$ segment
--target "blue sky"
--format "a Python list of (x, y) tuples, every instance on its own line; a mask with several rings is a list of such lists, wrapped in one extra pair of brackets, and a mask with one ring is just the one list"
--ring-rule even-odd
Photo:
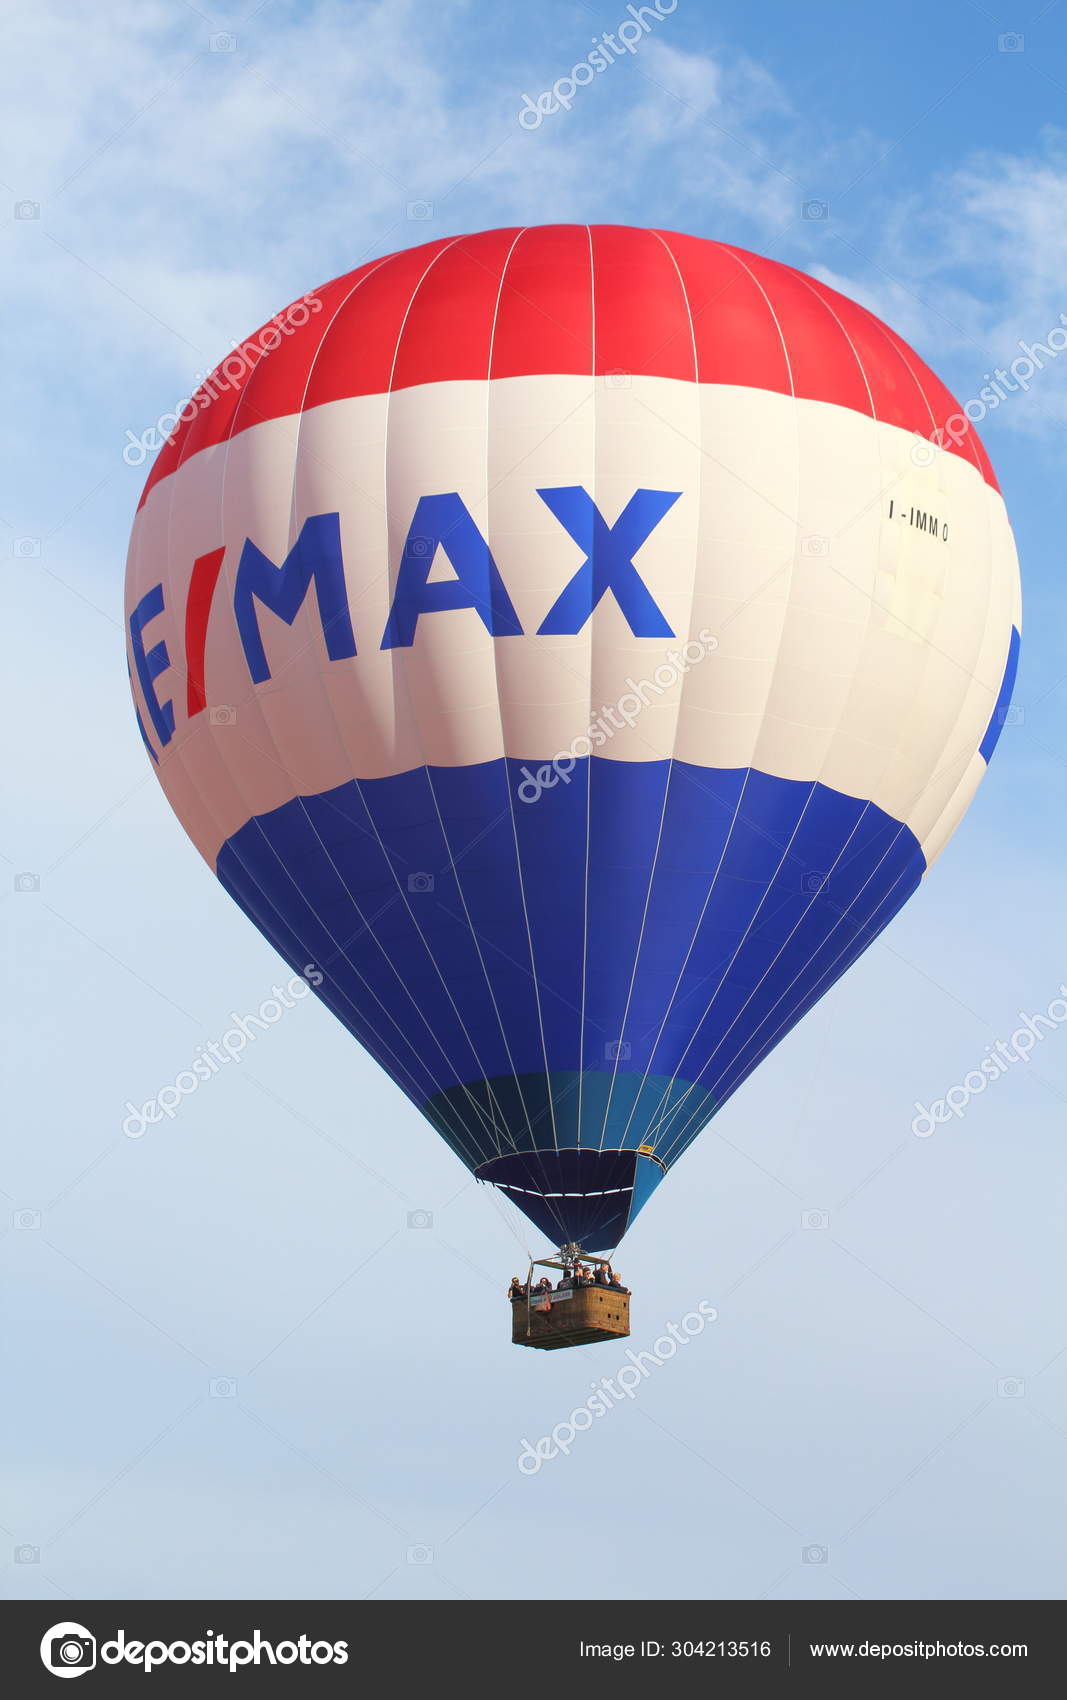
[[(531, 132), (517, 118), (628, 15), (622, 3), (280, 5), (240, 15), (179, 4), (39, 4), (8, 19), (1, 108), (0, 243), (7, 389), (0, 488), (10, 805), (0, 841), (10, 1040), (0, 1226), (9, 1314), (0, 1558), (11, 1597), (498, 1597), (526, 1592), (663, 1597), (1042, 1597), (1063, 1595), (1067, 1385), (1063, 1234), (1067, 1030), (1055, 1031), (931, 1139), (915, 1139), (911, 1119), (1057, 996), (1066, 974), (1063, 881), (1067, 687), (1062, 569), (1067, 356), (1052, 362), (983, 425), (1016, 530), (1024, 578), (1024, 655), (1013, 717), (976, 803), (930, 879), (888, 932), (742, 1088), (627, 1238), (622, 1269), (638, 1290), (635, 1350), (705, 1300), (719, 1317), (563, 1456), (526, 1478), (515, 1461), (626, 1361), (613, 1347), (549, 1355), (512, 1351), (502, 1288), (522, 1257), (514, 1226), (329, 1015), (308, 998), (140, 1141), (124, 1137), (121, 1120), (287, 976), (190, 847), (148, 770), (126, 693), (120, 601), (126, 538), (143, 475), (121, 453), (250, 330), (297, 295), (366, 258), (444, 234), (520, 222), (588, 220), (655, 224), (736, 242), (813, 271), (888, 318), (964, 399), (1067, 313), (1067, 27), (1058, 3), (1003, 13), (968, 0), (882, 8), (680, 3), (635, 48)], [(424, 1332), (414, 1323), (435, 1291), (442, 1315)]]

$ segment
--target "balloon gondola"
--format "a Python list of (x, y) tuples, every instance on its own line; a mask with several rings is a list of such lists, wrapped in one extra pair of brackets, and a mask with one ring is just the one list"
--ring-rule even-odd
[[(630, 1294), (613, 1269), (610, 1259), (588, 1255), (575, 1245), (563, 1246), (556, 1257), (530, 1258), (525, 1284), (514, 1277), (508, 1294), (512, 1311), (512, 1343), (520, 1346), (550, 1350), (615, 1341), (630, 1335)], [(560, 1280), (554, 1283), (550, 1274), (534, 1281), (537, 1268), (560, 1274)]]
[(553, 225), (447, 238), (372, 261), (301, 298), (231, 354), (193, 396), (152, 465), (134, 524), (127, 573), (127, 645), (138, 723), (156, 773), (182, 824), (233, 899), (419, 1109), (470, 1171), (511, 1200), (553, 1245), (610, 1251), (699, 1132), (913, 894), (974, 796), (1006, 717), (1019, 650), (1020, 601), (1013, 539), (993, 469), (967, 415), (915, 353), (873, 315), (816, 279), (729, 245), (658, 230)]

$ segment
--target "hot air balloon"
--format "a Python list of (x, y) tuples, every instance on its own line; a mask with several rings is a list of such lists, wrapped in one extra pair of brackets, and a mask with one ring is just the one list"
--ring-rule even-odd
[(158, 778), (186, 831), (244, 912), (385, 1070), (477, 1178), (498, 1188), (568, 1254), (612, 1250), (674, 1163), (755, 1068), (895, 916), (956, 827), (985, 771), (1006, 715), (1019, 653), (1020, 599), (1014, 544), (993, 468), (965, 412), (911, 349), (869, 312), (802, 272), (725, 244), (659, 230), (551, 225), (443, 239), (372, 261), (301, 298), (230, 355), (192, 397), (152, 466), (134, 524), (127, 574), (128, 655), (138, 721)]

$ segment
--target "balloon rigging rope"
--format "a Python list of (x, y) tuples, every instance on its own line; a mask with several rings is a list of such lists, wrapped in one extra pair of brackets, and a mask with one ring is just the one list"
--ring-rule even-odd
[(533, 1253), (524, 1234), (519, 1229), (526, 1224), (527, 1219), (509, 1197), (490, 1182), (488, 1185), (494, 1206), (508, 1230), (516, 1240), (526, 1257), (529, 1264), (533, 1262)]

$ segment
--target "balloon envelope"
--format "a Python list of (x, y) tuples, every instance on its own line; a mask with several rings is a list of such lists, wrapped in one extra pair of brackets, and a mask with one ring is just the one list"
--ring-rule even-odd
[(984, 772), (1011, 697), (1020, 622), (1017, 564), (1003, 502), (984, 448), (957, 404), (915, 353), (868, 312), (802, 273), (726, 245), (661, 231), (559, 226), (445, 239), (374, 261), (302, 298), (231, 355), (196, 394), (152, 468), (132, 532), (127, 587), (129, 658), (139, 724), (162, 785), (187, 831), (238, 903), (479, 1177), (500, 1186), (556, 1242), (610, 1248), (672, 1164), (752, 1070), (895, 915), (956, 826)]

